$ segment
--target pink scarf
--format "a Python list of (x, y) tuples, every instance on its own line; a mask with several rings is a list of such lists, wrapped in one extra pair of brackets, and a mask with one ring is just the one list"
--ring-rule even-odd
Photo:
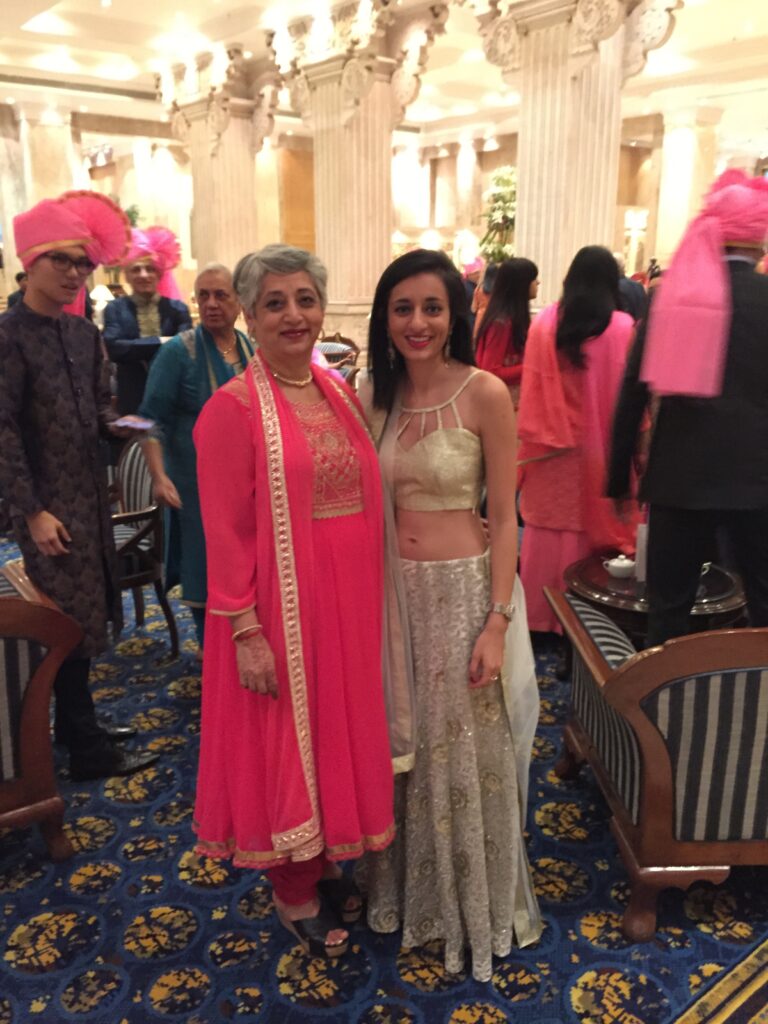
[[(302, 596), (311, 592), (313, 565), (312, 515), (313, 501), (313, 467), (311, 453), (296, 417), (258, 352), (245, 374), (251, 398), (257, 494), (270, 497), (255, 503), (254, 512), (257, 522), (257, 609), (274, 653), (278, 675), (288, 680), (292, 701), (270, 704), (270, 756), (280, 760), (280, 785), (274, 795), (272, 823), (274, 850), (295, 860), (306, 859), (325, 849), (316, 784), (307, 682), (313, 671), (308, 612), (302, 605)], [(365, 513), (371, 550), (383, 551), (383, 514), (380, 475), (377, 458), (355, 396), (345, 385), (339, 385), (322, 370), (313, 366), (314, 381), (347, 431), (358, 456), (362, 475)], [(383, 593), (383, 556), (376, 577), (370, 580), (371, 594)], [(340, 577), (359, 571), (358, 565), (351, 564), (340, 567)]]

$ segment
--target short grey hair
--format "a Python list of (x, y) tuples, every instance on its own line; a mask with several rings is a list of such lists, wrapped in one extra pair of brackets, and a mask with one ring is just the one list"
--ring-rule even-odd
[(306, 250), (283, 244), (270, 244), (258, 251), (249, 254), (241, 258), (236, 265), (233, 277), (234, 286), (243, 309), (249, 314), (259, 299), (264, 279), (267, 274), (287, 275), (303, 271), (310, 275), (319, 296), (322, 310), (327, 306), (327, 269), (319, 258)]
[(200, 279), (207, 273), (218, 273), (225, 277), (231, 282), (233, 279), (232, 271), (228, 267), (221, 263), (215, 262), (210, 262), (203, 267), (198, 273), (194, 282), (194, 290), (196, 291)]

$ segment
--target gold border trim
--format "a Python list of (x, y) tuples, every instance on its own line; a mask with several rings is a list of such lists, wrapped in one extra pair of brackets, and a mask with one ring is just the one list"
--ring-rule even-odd
[(93, 237), (83, 238), (65, 239), (57, 241), (45, 243), (38, 243), (17, 254), (17, 258), (21, 261), (31, 255), (40, 254), (50, 251), (55, 251), (68, 247), (79, 246), (83, 247), (93, 243)]
[[(238, 848), (233, 838), (226, 842), (213, 842), (197, 838), (193, 848), (197, 854), (215, 859), (232, 858), (253, 868), (265, 870), (288, 863), (309, 860), (324, 852), (330, 860), (356, 859), (368, 851), (376, 852), (386, 848), (395, 836), (395, 826), (393, 822), (385, 832), (377, 836), (363, 836), (359, 842), (327, 848), (321, 838), (305, 848), (288, 854), (284, 852), (274, 851), (252, 851)], [(193, 829), (198, 827), (195, 821)]]
[(318, 798), (309, 715), (299, 596), (285, 474), (283, 442), (274, 394), (262, 361), (255, 358), (249, 363), (261, 408), (260, 419), (264, 435), (277, 566), (280, 589), (286, 659), (297, 741), (312, 817), (300, 826), (288, 832), (273, 835), (274, 849), (286, 851), (297, 845), (306, 846), (316, 835), (322, 842)]

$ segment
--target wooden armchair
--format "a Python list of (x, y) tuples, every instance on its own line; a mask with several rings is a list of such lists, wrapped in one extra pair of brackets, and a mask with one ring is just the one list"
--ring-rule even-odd
[(668, 887), (687, 888), (695, 881), (723, 882), (734, 865), (768, 865), (768, 629), (720, 630), (679, 638), (639, 653), (615, 624), (598, 610), (574, 597), (545, 588), (545, 593), (573, 647), (571, 714), (564, 731), (565, 750), (555, 770), (563, 778), (575, 776), (584, 762), (589, 762), (612, 813), (611, 828), (630, 877), (631, 895), (622, 923), (626, 936), (636, 941), (650, 940), (656, 929), (658, 892)]
[(51, 859), (57, 862), (71, 857), (74, 851), (63, 830), (64, 802), (58, 792), (54, 773), (50, 721), (51, 694), (56, 673), (64, 660), (81, 642), (82, 632), (78, 624), (37, 591), (22, 596), (7, 574), (0, 575), (0, 828), (23, 828), (38, 822)]
[(164, 538), (163, 511), (153, 500), (151, 475), (139, 443), (134, 441), (127, 444), (121, 453), (116, 472), (120, 512), (112, 515), (112, 523), (118, 559), (121, 590), (132, 589), (137, 625), (144, 623), (144, 606), (142, 588), (152, 584), (168, 625), (172, 657), (177, 658), (179, 651), (178, 631), (173, 613), (165, 593), (163, 581), (163, 556)]

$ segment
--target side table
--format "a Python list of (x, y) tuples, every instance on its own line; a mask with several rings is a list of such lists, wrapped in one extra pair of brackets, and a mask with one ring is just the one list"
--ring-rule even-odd
[[(645, 594), (645, 585), (634, 578), (617, 578), (610, 575), (603, 565), (605, 554), (591, 556), (568, 567), (563, 575), (567, 589), (600, 609), (622, 628), (633, 641), (644, 643), (647, 632), (648, 605)], [(738, 575), (713, 563), (707, 572), (703, 573), (696, 601), (691, 614), (691, 632), (719, 629), (742, 624), (746, 601), (741, 581)]]

